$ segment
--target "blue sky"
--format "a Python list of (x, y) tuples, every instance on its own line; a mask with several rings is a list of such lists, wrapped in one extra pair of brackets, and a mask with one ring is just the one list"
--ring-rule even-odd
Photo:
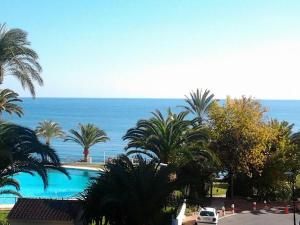
[[(258, 98), (273, 99), (300, 99), (299, 79), (300, 75), (300, 1), (236, 0), (212, 0), (208, 1), (194, 0), (87, 0), (51, 0), (46, 1), (30, 0), (1, 0), (0, 23), (6, 22), (8, 29), (17, 27), (27, 31), (33, 48), (38, 52), (43, 69), (44, 86), (37, 91), (38, 97), (132, 97), (179, 98), (197, 88), (207, 88), (213, 91), (219, 99), (228, 95), (238, 97), (242, 95), (250, 95)], [(29, 96), (13, 78), (6, 77), (5, 86), (16, 90), (23, 96)]]

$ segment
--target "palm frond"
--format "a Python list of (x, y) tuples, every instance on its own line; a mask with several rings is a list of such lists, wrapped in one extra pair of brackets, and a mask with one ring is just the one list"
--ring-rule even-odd
[(21, 84), (24, 89), (28, 89), (33, 97), (35, 97), (35, 91), (34, 82), (37, 82), (38, 85), (43, 85), (43, 81), (40, 75), (42, 69), (38, 61), (38, 54), (34, 50), (30, 48), (30, 43), (27, 39), (27, 33), (20, 29), (6, 29), (5, 24), (0, 25), (0, 63), (0, 84), (3, 82), (4, 76), (14, 76), (19, 80)]

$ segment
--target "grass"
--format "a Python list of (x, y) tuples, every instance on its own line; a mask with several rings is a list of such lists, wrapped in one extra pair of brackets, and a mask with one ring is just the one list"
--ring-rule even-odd
[(228, 184), (226, 183), (214, 183), (212, 192), (213, 196), (224, 195), (226, 195), (227, 187), (228, 189)]
[(295, 183), (296, 188), (300, 188), (300, 175), (297, 175), (296, 180), (296, 185)]
[(7, 221), (7, 216), (9, 212), (10, 211), (0, 211), (0, 225), (3, 225), (8, 224)]

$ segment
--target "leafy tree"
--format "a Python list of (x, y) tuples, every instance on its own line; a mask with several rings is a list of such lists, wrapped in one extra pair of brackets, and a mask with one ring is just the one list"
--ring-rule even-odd
[(2, 84), (5, 76), (9, 76), (8, 75), (16, 77), (21, 83), (24, 89), (29, 89), (30, 93), (35, 97), (35, 93), (34, 80), (40, 85), (44, 84), (40, 74), (42, 69), (38, 61), (38, 55), (34, 50), (30, 48), (30, 43), (27, 39), (27, 33), (20, 29), (11, 29), (7, 30), (4, 24), (0, 25), (0, 84)]
[(98, 143), (105, 142), (109, 140), (105, 132), (94, 125), (89, 123), (90, 124), (79, 124), (79, 131), (77, 131), (73, 129), (70, 130), (71, 135), (67, 135), (65, 141), (72, 141), (82, 146), (84, 150), (83, 152), (84, 156), (84, 161), (87, 162), (88, 160), (90, 148), (94, 145)]
[(46, 145), (50, 145), (50, 142), (51, 138), (56, 138), (54, 137), (62, 138), (66, 135), (65, 134), (62, 129), (57, 122), (51, 121), (52, 120), (48, 121), (46, 120), (39, 123), (36, 129), (36, 131), (37, 136), (39, 136), (45, 138), (46, 142)]
[(10, 114), (12, 114), (14, 113), (20, 117), (23, 115), (23, 111), (21, 107), (16, 104), (16, 102), (22, 102), (22, 101), (19, 97), (18, 99), (18, 94), (9, 89), (5, 89), (1, 90), (0, 88), (0, 114), (1, 116), (2, 112), (6, 112)]
[(174, 171), (171, 166), (165, 167), (159, 167), (156, 160), (152, 160), (148, 162), (140, 156), (137, 157), (138, 164), (132, 164), (131, 160), (126, 155), (122, 155), (110, 163), (106, 164), (105, 172), (99, 175), (86, 190), (83, 196), (85, 207), (85, 211), (84, 216), (86, 220), (90, 222), (95, 221), (97, 225), (101, 224), (120, 225), (152, 225), (169, 224), (165, 221), (161, 221), (163, 214), (163, 208), (166, 206), (168, 198), (171, 194), (180, 184), (177, 180), (170, 179), (170, 176)]
[(193, 130), (191, 121), (185, 118), (189, 112), (180, 112), (178, 115), (174, 113), (173, 114), (169, 108), (166, 119), (159, 110), (153, 113), (153, 117), (147, 120), (142, 119), (138, 121), (136, 127), (129, 129), (122, 139), (129, 141), (125, 149), (128, 155), (138, 153), (146, 154), (151, 157), (159, 158), (160, 162), (165, 163), (174, 163), (178, 160), (180, 160), (182, 154), (191, 148), (196, 148), (201, 149), (208, 140), (208, 134), (207, 130), (198, 128)]
[(224, 105), (221, 105), (216, 103), (211, 107), (210, 114), (210, 126), (212, 131), (213, 141), (210, 147), (215, 150), (222, 163), (223, 169), (227, 171), (230, 179), (230, 197), (234, 194), (233, 184), (236, 174), (242, 172), (250, 176), (253, 171), (261, 172), (266, 160), (266, 151), (271, 132), (264, 119), (264, 113), (267, 111), (261, 106), (259, 102), (251, 98), (242, 97), (241, 99), (232, 99), (228, 97)]
[[(287, 184), (287, 179), (285, 173), (286, 172), (294, 169), (294, 166), (298, 166), (299, 158), (299, 153), (296, 152), (296, 146), (293, 140), (292, 129), (293, 125), (285, 121), (280, 122), (272, 119), (268, 124), (270, 128), (270, 137), (267, 150), (265, 152), (266, 158), (263, 169), (260, 173), (254, 171), (253, 175), (251, 178), (253, 187), (257, 190), (257, 195), (260, 199), (277, 200), (284, 198), (287, 199), (290, 189)], [(296, 159), (297, 163), (294, 163)]]
[(0, 186), (8, 183), (18, 188), (18, 184), (11, 179), (8, 178), (16, 173), (23, 172), (31, 174), (37, 173), (42, 179), (45, 187), (47, 187), (48, 183), (48, 169), (56, 170), (61, 172), (67, 175), (66, 170), (62, 167), (59, 159), (55, 151), (51, 148), (46, 145), (40, 143), (34, 131), (20, 126), (2, 121), (0, 121)]

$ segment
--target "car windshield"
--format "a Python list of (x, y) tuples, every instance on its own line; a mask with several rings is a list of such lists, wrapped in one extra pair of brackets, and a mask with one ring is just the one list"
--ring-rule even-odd
[(214, 212), (210, 211), (201, 211), (200, 214), (200, 216), (214, 216)]

